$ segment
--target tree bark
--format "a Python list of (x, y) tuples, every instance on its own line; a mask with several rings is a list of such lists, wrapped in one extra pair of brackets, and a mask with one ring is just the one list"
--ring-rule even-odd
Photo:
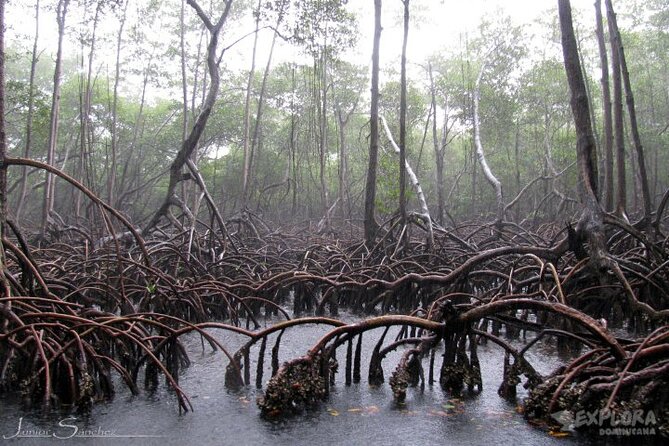
[(617, 50), (619, 46), (619, 36), (615, 28), (615, 13), (610, 7), (610, 1), (606, 0), (609, 35), (612, 50), (611, 53), (613, 96), (613, 127), (616, 152), (617, 188), (616, 199), (616, 207), (615, 211), (618, 216), (627, 220), (626, 211), (627, 211), (626, 196), (627, 192), (626, 183), (624, 128), (624, 122), (622, 98), (622, 86), (620, 56)]
[[(433, 69), (431, 63), (428, 63), (428, 72), (430, 83), (431, 106), (432, 118), (432, 132), (434, 153), (436, 166), (437, 206), (438, 210), (437, 219), (438, 223), (443, 226), (444, 212), (444, 177), (443, 173), (444, 165), (444, 147), (440, 145), (438, 136), (437, 125), (436, 87), (434, 82)], [(445, 133), (447, 129), (445, 125), (444, 131)]]
[[(57, 11), (58, 41), (53, 80), (52, 102), (50, 116), (50, 124), (47, 142), (47, 164), (52, 165), (54, 164), (58, 135), (60, 100), (60, 88), (62, 64), (62, 55), (63, 39), (65, 31), (65, 21), (70, 0), (59, 0), (57, 7)], [(44, 197), (42, 211), (42, 220), (40, 230), (40, 236), (44, 239), (48, 226), (48, 222), (51, 216), (53, 210), (55, 197), (54, 176), (47, 172), (44, 187)]]
[(128, 0), (124, 4), (117, 37), (116, 53), (115, 72), (112, 105), (112, 117), (110, 141), (111, 143), (111, 157), (107, 188), (108, 199), (108, 203), (113, 204), (115, 201), (117, 159), (117, 151), (118, 137), (117, 132), (118, 110), (118, 88), (120, 80), (120, 58), (122, 43), (122, 38), (126, 17)]
[(260, 146), (260, 141), (262, 117), (264, 106), (264, 102), (271, 65), (277, 36), (276, 30), (279, 26), (283, 16), (281, 13), (274, 29), (273, 35), (268, 58), (263, 75), (260, 91), (258, 95), (258, 99), (254, 129), (249, 152), (248, 167), (248, 171), (245, 176), (247, 188), (246, 193), (247, 194), (244, 198), (244, 206), (248, 198), (248, 187), (252, 182), (254, 170), (253, 160), (258, 157), (257, 152)]
[[(95, 13), (92, 26), (92, 33), (90, 47), (88, 55), (88, 65), (86, 71), (86, 78), (85, 82), (82, 81), (84, 89), (80, 104), (80, 150), (77, 167), (78, 171), (78, 176), (86, 186), (92, 189), (94, 188), (93, 179), (95, 176), (91, 171), (92, 132), (91, 131), (92, 124), (90, 116), (91, 114), (93, 82), (93, 63), (96, 49), (97, 31), (101, 10), (103, 6), (103, 1), (98, 1), (95, 7)], [(79, 218), (81, 205), (82, 195), (81, 191), (75, 190), (75, 216)], [(82, 41), (82, 66), (83, 64), (83, 47), (84, 45)]]
[[(432, 226), (432, 220), (425, 195), (415, 173), (409, 164), (405, 160), (405, 170), (409, 178), (411, 183), (416, 191), (416, 195), (421, 207), (421, 215), (425, 222), (426, 228), (428, 235), (427, 240), (428, 248), (431, 249), (434, 244), (434, 240)], [(400, 153), (400, 148), (396, 143), (393, 138), (385, 118), (380, 117), (385, 133), (395, 152), (399, 155)]]
[(243, 143), (243, 157), (241, 203), (241, 209), (245, 208), (247, 204), (248, 192), (250, 176), (251, 162), (252, 154), (251, 156), (250, 135), (250, 114), (251, 106), (250, 106), (253, 82), (255, 74), (255, 70), (257, 47), (259, 27), (261, 0), (258, 0), (255, 27), (254, 39), (251, 60), (251, 66), (248, 75), (244, 109), (244, 130), (242, 145)]
[(365, 241), (370, 248), (373, 244), (378, 230), (378, 224), (375, 217), (376, 179), (378, 160), (378, 150), (379, 132), (378, 128), (379, 92), (379, 58), (381, 29), (381, 18), (382, 0), (374, 0), (374, 12), (375, 20), (372, 58), (370, 124), (370, 137), (369, 160), (367, 172), (365, 195), (365, 208), (364, 223)]
[[(10, 291), (5, 274), (5, 253), (2, 241), (4, 237), (7, 212), (7, 195), (7, 167), (5, 163), (6, 153), (5, 110), (4, 104), (5, 94), (4, 87), (5, 83), (4, 74), (4, 68), (5, 54), (4, 50), (5, 10), (5, 0), (0, 0), (0, 285), (2, 289), (0, 291), (0, 296), (9, 297)], [(11, 302), (3, 305), (8, 305), (11, 309)]]
[(170, 177), (165, 199), (142, 232), (148, 233), (167, 212), (171, 205), (178, 204), (180, 200), (176, 199), (175, 192), (177, 186), (184, 178), (182, 171), (184, 166), (196, 147), (204, 130), (215, 103), (220, 83), (220, 75), (218, 69), (217, 50), (219, 33), (229, 15), (232, 0), (226, 0), (224, 10), (216, 23), (213, 24), (195, 0), (187, 0), (188, 4), (194, 9), (210, 33), (210, 40), (208, 45), (207, 60), (208, 71), (211, 79), (209, 89), (201, 110), (188, 136), (185, 140), (170, 167)]
[(504, 207), (502, 186), (500, 182), (493, 173), (486, 159), (481, 137), (479, 107), (480, 97), (480, 87), (483, 75), (487, 64), (487, 60), (484, 60), (476, 80), (473, 93), (473, 120), (474, 140), (477, 158), (486, 179), (495, 190), (496, 200), (496, 218), (498, 222), (504, 221)]
[(402, 0), (404, 8), (403, 17), (403, 38), (401, 58), (400, 93), (400, 111), (399, 134), (399, 211), (401, 220), (403, 226), (405, 224), (407, 215), (406, 208), (406, 166), (407, 162), (406, 157), (406, 125), (407, 103), (406, 57), (406, 52), (408, 39), (409, 23), (409, 8), (410, 0)]
[(317, 87), (320, 83), (320, 88), (313, 93), (318, 93), (317, 107), (318, 109), (318, 133), (317, 145), (319, 149), (319, 175), (321, 202), (321, 212), (326, 218), (326, 224), (329, 229), (330, 223), (328, 216), (329, 202), (329, 196), (326, 179), (326, 164), (328, 156), (327, 131), (327, 96), (328, 84), (327, 69), (328, 65), (327, 46), (327, 39), (319, 55), (320, 61), (315, 60), (315, 71), (314, 75), (319, 74), (319, 82), (314, 83)]
[[(31, 65), (29, 81), (28, 106), (26, 121), (26, 134), (24, 157), (29, 159), (32, 146), (32, 130), (34, 114), (35, 81), (36, 67), (38, 60), (37, 48), (39, 39), (39, 24), (40, 2), (36, 0), (35, 5), (35, 33), (33, 41), (33, 45), (31, 59)], [(28, 176), (27, 171), (27, 167), (22, 167), (20, 192), (18, 197), (15, 220), (17, 225), (19, 225), (25, 201), (27, 189), (27, 182)]]
[(611, 96), (609, 81), (609, 71), (608, 60), (603, 27), (603, 19), (601, 9), (601, 0), (595, 0), (596, 24), (596, 32), (599, 50), (601, 68), (602, 74), (601, 80), (603, 111), (603, 125), (604, 129), (603, 148), (604, 159), (603, 192), (602, 196), (604, 209), (609, 212), (614, 210), (614, 169), (613, 140), (612, 119)]
[(653, 210), (645, 161), (644, 151), (639, 132), (633, 95), (629, 73), (627, 66), (624, 50), (616, 17), (611, 0), (606, 0), (607, 10), (609, 10), (609, 21), (616, 35), (617, 47), (612, 47), (612, 52), (616, 52), (618, 56), (622, 78), (626, 96), (626, 102), (630, 124), (630, 130), (637, 157), (639, 179), (641, 184), (641, 188), (644, 210), (644, 218), (649, 224)]
[(583, 207), (583, 211), (577, 226), (577, 231), (585, 236), (589, 243), (591, 264), (597, 269), (602, 266), (606, 261), (607, 248), (605, 242), (603, 226), (603, 212), (598, 197), (596, 147), (592, 127), (587, 94), (579, 57), (573, 26), (570, 0), (558, 0), (562, 44), (565, 69), (571, 93), (571, 107), (574, 119), (577, 141), (576, 145), (579, 180), (579, 197)]

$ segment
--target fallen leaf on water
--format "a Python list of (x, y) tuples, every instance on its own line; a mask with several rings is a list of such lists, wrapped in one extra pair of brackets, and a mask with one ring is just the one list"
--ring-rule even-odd
[(362, 412), (362, 408), (350, 408), (346, 411), (355, 413)]
[(337, 410), (333, 409), (328, 409), (327, 411), (330, 415), (335, 416), (339, 416), (339, 412)]
[(556, 438), (561, 438), (570, 436), (571, 435), (567, 432), (559, 431), (549, 431), (549, 435)]
[(455, 405), (446, 403), (447, 404), (442, 404), (442, 407), (447, 410), (455, 409), (456, 406)]

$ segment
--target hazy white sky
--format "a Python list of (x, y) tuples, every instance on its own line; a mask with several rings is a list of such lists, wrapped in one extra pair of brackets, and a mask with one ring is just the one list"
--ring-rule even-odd
[[(505, 14), (510, 16), (517, 24), (530, 24), (538, 18), (548, 21), (552, 16), (557, 17), (557, 0), (411, 0), (411, 14), (421, 23), (413, 23), (409, 31), (408, 47), (407, 52), (411, 60), (420, 61), (445, 47), (457, 47), (460, 35), (467, 32), (471, 35), (475, 32), (483, 16)], [(382, 59), (391, 60), (400, 54), (402, 41), (401, 0), (383, 0), (384, 13), (381, 21), (384, 29), (382, 35)], [(350, 0), (351, 7), (360, 12), (362, 37), (361, 50), (371, 55), (373, 16), (373, 0)], [(576, 12), (584, 12), (587, 16), (594, 15), (593, 0), (572, 0), (572, 6)]]

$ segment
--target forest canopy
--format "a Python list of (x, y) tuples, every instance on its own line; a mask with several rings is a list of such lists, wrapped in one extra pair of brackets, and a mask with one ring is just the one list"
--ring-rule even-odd
[[(328, 212), (340, 222), (362, 215), (369, 135), (369, 34), (373, 24), (357, 2), (233, 1), (218, 49), (221, 84), (208, 123), (191, 156), (221, 212), (228, 217), (247, 207), (276, 222), (319, 220)], [(494, 215), (496, 192), (488, 185), (478, 162), (473, 131), (473, 96), (477, 89), (480, 136), (488, 165), (502, 186), (505, 207), (522, 191), (523, 197), (508, 207), (505, 217), (516, 220), (549, 221), (577, 212), (575, 141), (554, 5), (534, 19), (515, 20), (503, 10), (489, 10), (468, 28), (425, 38), (420, 28), (434, 29), (427, 20), (432, 8), (453, 17), (459, 11), (415, 0), (408, 39), (422, 39), (409, 47), (406, 104), (406, 159), (420, 181), (433, 218), (441, 224)], [(178, 1), (71, 1), (65, 14), (58, 125), (52, 162), (139, 224), (149, 219), (162, 200), (168, 184), (166, 172), (202, 108), (211, 82), (206, 61), (208, 32), (191, 7)], [(57, 26), (55, 14), (56, 2), (41, 2), (36, 18), (36, 2), (14, 0), (8, 4), (9, 17), (21, 16), (20, 21), (8, 21), (6, 108), (8, 155), (47, 160)], [(666, 90), (666, 14), (663, 2), (618, 2), (617, 8), (646, 159), (650, 197), (656, 205), (668, 187), (666, 118), (669, 99)], [(607, 177), (600, 67), (592, 5), (586, 1), (576, 9), (577, 31), (598, 139), (600, 181), (606, 186), (615, 179)], [(397, 44), (401, 29), (400, 6), (389, 4), (384, 11), (379, 111), (395, 140), (399, 139), (400, 73)], [(17, 221), (40, 227), (43, 175), (15, 170), (9, 172), (10, 198)], [(387, 136), (382, 130), (376, 205), (381, 215), (391, 215), (398, 207), (397, 159)], [(53, 211), (66, 224), (76, 223), (91, 216), (75, 190), (56, 180)], [(625, 153), (626, 212), (639, 213), (643, 206), (636, 156), (628, 143)], [(195, 186), (185, 184), (183, 201), (195, 210), (198, 193)], [(410, 50), (430, 42), (431, 53), (414, 56)], [(420, 207), (409, 184), (408, 205), (414, 210)], [(213, 15), (223, 7), (215, 2), (206, 5)], [(35, 71), (31, 81), (31, 61), (35, 56)], [(30, 114), (31, 132), (25, 131)]]

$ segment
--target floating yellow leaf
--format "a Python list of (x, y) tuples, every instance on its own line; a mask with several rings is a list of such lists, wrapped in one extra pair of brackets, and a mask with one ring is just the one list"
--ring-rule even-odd
[(362, 412), (362, 408), (350, 408), (346, 411), (355, 413)]
[(556, 438), (561, 438), (570, 436), (571, 435), (567, 432), (559, 431), (555, 431), (551, 430), (550, 432), (549, 430), (549, 435)]
[(339, 416), (339, 412), (337, 410), (333, 409), (328, 409), (327, 411), (330, 415), (335, 416)]

